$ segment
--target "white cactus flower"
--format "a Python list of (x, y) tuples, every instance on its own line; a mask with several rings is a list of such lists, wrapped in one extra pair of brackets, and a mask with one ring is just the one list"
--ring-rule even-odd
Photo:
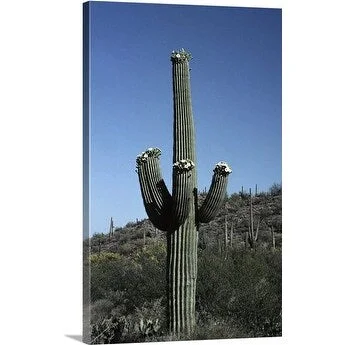
[(173, 164), (173, 168), (175, 168), (180, 172), (186, 171), (190, 171), (195, 166), (193, 162), (189, 159), (182, 159), (174, 163)]
[(229, 165), (225, 162), (221, 161), (216, 164), (214, 171), (215, 173), (223, 175), (227, 175), (231, 173), (232, 171), (232, 170)]

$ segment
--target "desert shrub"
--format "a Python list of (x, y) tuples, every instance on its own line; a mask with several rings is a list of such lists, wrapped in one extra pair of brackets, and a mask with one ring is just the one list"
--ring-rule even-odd
[(249, 330), (252, 336), (277, 336), (281, 334), (281, 252), (261, 251), (244, 251), (240, 257), (235, 257), (236, 264), (232, 273), (235, 284), (234, 297), (228, 308), (229, 315), (234, 315), (244, 328)]
[(200, 322), (206, 322), (204, 315), (211, 315), (216, 319), (230, 319), (234, 321), (239, 329), (244, 330), (245, 336), (276, 336), (281, 334), (281, 265), (280, 252), (239, 250), (229, 251), (226, 261), (223, 255), (214, 252), (206, 251), (202, 252), (199, 259), (199, 275), (197, 283), (197, 309), (201, 316)]
[(133, 313), (126, 315), (119, 315), (113, 311), (107, 317), (100, 319), (91, 326), (91, 342), (94, 344), (108, 344), (118, 342), (124, 343), (129, 342), (154, 341), (159, 339), (166, 332), (165, 325), (165, 309), (160, 298), (151, 302), (146, 302), (140, 307), (135, 308)]
[(124, 292), (123, 298), (126, 302), (127, 312), (131, 312), (137, 307), (143, 305), (144, 302), (148, 302), (165, 296), (165, 258), (166, 252), (165, 245), (160, 242), (157, 242), (133, 254), (129, 257), (115, 253), (103, 253), (91, 255), (91, 301), (94, 302), (100, 299), (108, 298), (109, 294), (113, 292)]
[(117, 260), (121, 260), (121, 255), (117, 253), (109, 252), (101, 252), (99, 253), (90, 255), (90, 260), (91, 264), (96, 264), (101, 265), (106, 262), (116, 261)]
[[(274, 336), (281, 336), (281, 251), (259, 248), (255, 251), (236, 248), (228, 250), (226, 257), (224, 251), (220, 252), (215, 236), (212, 244), (210, 231), (221, 233), (224, 225), (220, 222), (214, 222), (204, 228), (208, 245), (203, 250), (199, 249), (196, 305), (197, 313), (197, 326), (194, 334), (187, 339), (211, 339), (245, 337)], [(167, 334), (165, 327), (166, 283), (166, 245), (163, 239), (147, 239), (145, 247), (133, 239), (131, 234), (117, 234), (125, 241), (119, 245), (119, 252), (97, 252), (90, 256), (91, 270), (92, 330), (94, 342), (102, 343), (178, 340)]]
[(98, 322), (91, 325), (91, 344), (109, 344), (116, 343), (121, 341), (122, 334), (127, 324), (125, 316), (120, 316), (112, 315), (107, 318), (105, 318)]
[(125, 226), (126, 227), (134, 227), (137, 223), (133, 221), (128, 222)]
[(124, 340), (133, 341), (141, 341), (150, 339), (151, 341), (163, 335), (166, 331), (166, 311), (165, 306), (162, 305), (162, 298), (160, 298), (149, 302), (145, 302), (140, 308), (136, 308), (134, 313), (128, 316), (127, 318), (129, 326), (125, 331), (123, 335)]
[(114, 307), (114, 303), (108, 299), (104, 298), (105, 299), (100, 299), (95, 302), (95, 303), (91, 305), (91, 324), (95, 324), (104, 319), (110, 315), (112, 310)]
[(141, 267), (140, 275), (136, 277), (137, 279), (137, 283), (135, 288), (131, 293), (131, 298), (136, 302), (135, 306), (142, 305), (147, 302), (161, 298), (165, 301), (166, 295), (166, 247), (164, 243), (160, 242), (154, 242), (139, 251), (133, 256), (132, 260)]
[(96, 259), (91, 262), (91, 301), (94, 302), (99, 299), (105, 298), (110, 291), (127, 291), (136, 287), (138, 277), (142, 276), (140, 265), (126, 257), (117, 255), (111, 259), (112, 255), (105, 254), (103, 260), (101, 255), (99, 260)]
[(135, 259), (139, 262), (149, 260), (153, 261), (157, 264), (164, 262), (165, 262), (166, 254), (166, 246), (165, 242), (159, 241), (155, 242), (151, 242), (141, 250), (136, 252), (135, 257)]
[(202, 315), (198, 314), (197, 322), (195, 331), (192, 336), (192, 339), (198, 340), (217, 339), (225, 339), (245, 337), (246, 335), (246, 331), (240, 328), (240, 327), (233, 319), (224, 317), (215, 317), (207, 313)]
[(269, 194), (273, 196), (281, 195), (282, 193), (282, 185), (277, 183), (274, 183), (269, 189)]

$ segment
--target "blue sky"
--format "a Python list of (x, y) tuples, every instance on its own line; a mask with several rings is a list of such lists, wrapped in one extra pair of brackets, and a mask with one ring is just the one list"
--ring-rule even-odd
[(219, 160), (228, 161), (233, 171), (229, 179), (228, 193), (238, 192), (242, 186), (247, 190), (257, 185), (259, 190), (266, 190), (274, 183), (280, 183), (282, 174), (281, 141), (282, 137), (281, 104), (282, 95), (281, 44), (281, 9), (269, 9), (198, 6), (91, 2), (90, 11), (91, 32), (90, 107), (91, 124), (90, 197), (91, 233), (108, 231), (110, 217), (114, 218), (115, 226), (122, 226), (132, 220), (146, 218), (135, 167), (135, 157), (149, 147), (159, 147), (162, 151), (161, 162), (162, 172), (167, 186), (171, 187), (173, 103), (170, 52), (182, 47), (191, 52), (193, 58), (190, 64), (193, 111), (196, 131), (197, 169), (199, 191), (209, 187), (214, 166)]

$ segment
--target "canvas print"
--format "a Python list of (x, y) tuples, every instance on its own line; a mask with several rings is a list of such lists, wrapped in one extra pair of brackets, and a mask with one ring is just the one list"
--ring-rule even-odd
[(83, 342), (99, 344), (264, 337), (278, 337), (282, 335), (282, 227), (281, 110), (281, 9), (101, 2), (88, 2), (83, 5), (84, 120), (84, 207), (83, 268), (84, 318)]

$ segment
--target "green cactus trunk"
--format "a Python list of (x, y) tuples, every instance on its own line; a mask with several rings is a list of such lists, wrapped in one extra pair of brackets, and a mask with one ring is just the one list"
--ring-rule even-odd
[(174, 115), (173, 148), (173, 179), (172, 194), (170, 194), (161, 176), (159, 165), (160, 150), (156, 148), (150, 148), (137, 157), (137, 169), (144, 205), (149, 218), (155, 227), (167, 232), (167, 286), (168, 308), (168, 320), (170, 332), (178, 336), (192, 333), (195, 328), (195, 302), (197, 271), (197, 259), (198, 227), (199, 223), (207, 223), (215, 217), (223, 203), (226, 192), (228, 177), (231, 170), (226, 163), (221, 162), (216, 165), (211, 185), (206, 198), (199, 209), (197, 205), (197, 188), (194, 126), (191, 100), (189, 64), (190, 54), (182, 49), (171, 54), (173, 85)]
[[(195, 300), (197, 269), (197, 249), (198, 237), (196, 219), (195, 199), (197, 195), (196, 188), (196, 168), (186, 172), (176, 167), (173, 171), (173, 211), (175, 220), (167, 234), (167, 268), (168, 294), (169, 328), (172, 333), (177, 334), (184, 332), (189, 334), (195, 329)], [(188, 58), (185, 54), (177, 53), (172, 56), (172, 69), (174, 104), (174, 134), (173, 163), (189, 160), (195, 164), (195, 139), (191, 100), (189, 68)]]
[(197, 271), (197, 249), (198, 233), (192, 216), (191, 219), (187, 219), (184, 224), (173, 230), (168, 232), (167, 237), (167, 276), (168, 310), (169, 328), (170, 332), (177, 335), (182, 333), (191, 334), (195, 327), (195, 299)]

